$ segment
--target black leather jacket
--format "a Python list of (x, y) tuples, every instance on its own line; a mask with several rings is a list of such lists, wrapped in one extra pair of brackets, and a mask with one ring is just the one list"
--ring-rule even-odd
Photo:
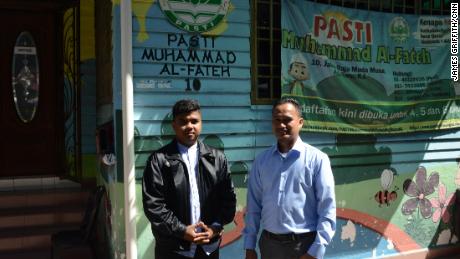
[[(157, 246), (175, 251), (188, 250), (191, 244), (183, 239), (186, 227), (191, 224), (190, 200), (189, 196), (190, 188), (188, 178), (187, 167), (182, 159), (177, 147), (177, 143), (175, 139), (172, 142), (151, 154), (147, 162), (143, 177), (143, 205), (145, 214), (150, 222)], [(201, 220), (207, 225), (218, 223), (222, 226), (231, 222), (234, 218), (236, 206), (236, 197), (224, 153), (198, 141), (199, 155), (199, 172), (196, 179), (198, 188), (201, 208)], [(211, 242), (220, 241), (218, 237)]]

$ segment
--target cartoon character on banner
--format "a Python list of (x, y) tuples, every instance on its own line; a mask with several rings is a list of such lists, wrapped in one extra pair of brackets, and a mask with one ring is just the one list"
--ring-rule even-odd
[(394, 178), (394, 172), (390, 169), (384, 169), (381, 174), (380, 180), (381, 184), (382, 190), (379, 190), (374, 196), (375, 200), (379, 205), (380, 208), (385, 203), (388, 207), (390, 204), (390, 202), (395, 201), (397, 198), (397, 192), (396, 192), (398, 188), (395, 185), (395, 190), (391, 191), (389, 191), (391, 185), (392, 185)]
[(291, 78), (283, 78), (284, 82), (285, 90), (289, 94), (300, 96), (309, 95), (315, 95), (314, 90), (311, 86), (306, 85), (303, 81), (310, 79), (309, 71), (306, 59), (304, 57), (301, 53), (297, 53), (291, 57), (290, 65), (288, 72)]

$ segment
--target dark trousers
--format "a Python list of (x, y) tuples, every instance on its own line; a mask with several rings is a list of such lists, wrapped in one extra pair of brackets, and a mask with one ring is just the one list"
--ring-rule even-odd
[(277, 235), (271, 234), (264, 230), (259, 241), (259, 246), (261, 254), (261, 258), (266, 259), (297, 259), (306, 253), (314, 241), (316, 237), (316, 232), (312, 232), (299, 235)]
[(200, 247), (202, 246), (197, 246), (195, 254), (196, 255), (192, 258), (188, 257), (175, 253), (174, 251), (162, 249), (156, 245), (155, 250), (155, 259), (219, 259), (219, 249), (217, 249), (209, 255), (207, 255), (205, 251)]

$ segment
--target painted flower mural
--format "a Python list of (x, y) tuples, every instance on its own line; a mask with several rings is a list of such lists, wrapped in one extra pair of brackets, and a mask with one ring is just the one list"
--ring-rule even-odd
[(450, 214), (448, 210), (447, 211), (447, 207), (453, 204), (455, 200), (454, 193), (449, 194), (451, 195), (446, 196), (447, 190), (446, 186), (442, 183), (440, 183), (438, 189), (438, 197), (436, 198), (434, 197), (430, 199), (431, 204), (434, 209), (433, 217), (432, 218), (433, 222), (438, 222), (441, 217), (444, 223), (448, 223), (450, 219)]
[(406, 179), (403, 185), (403, 190), (405, 194), (413, 198), (408, 199), (402, 206), (402, 213), (405, 215), (411, 215), (418, 207), (422, 217), (426, 219), (431, 217), (433, 213), (431, 201), (425, 197), (434, 192), (439, 183), (439, 173), (435, 172), (432, 173), (427, 180), (427, 176), (426, 167), (421, 166), (416, 170), (415, 182), (410, 179)]

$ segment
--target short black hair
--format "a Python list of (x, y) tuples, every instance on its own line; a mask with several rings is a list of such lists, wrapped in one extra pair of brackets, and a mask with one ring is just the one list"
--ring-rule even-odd
[(178, 101), (173, 105), (172, 112), (173, 120), (179, 115), (189, 113), (195, 111), (200, 111), (200, 105), (198, 102), (198, 101), (191, 99), (183, 99)]
[(292, 98), (282, 98), (278, 100), (273, 104), (272, 111), (272, 115), (278, 105), (279, 106), (288, 103), (292, 104), (295, 108), (300, 118), (301, 116), (302, 118), (302, 114), (300, 105), (297, 100), (296, 100)]

